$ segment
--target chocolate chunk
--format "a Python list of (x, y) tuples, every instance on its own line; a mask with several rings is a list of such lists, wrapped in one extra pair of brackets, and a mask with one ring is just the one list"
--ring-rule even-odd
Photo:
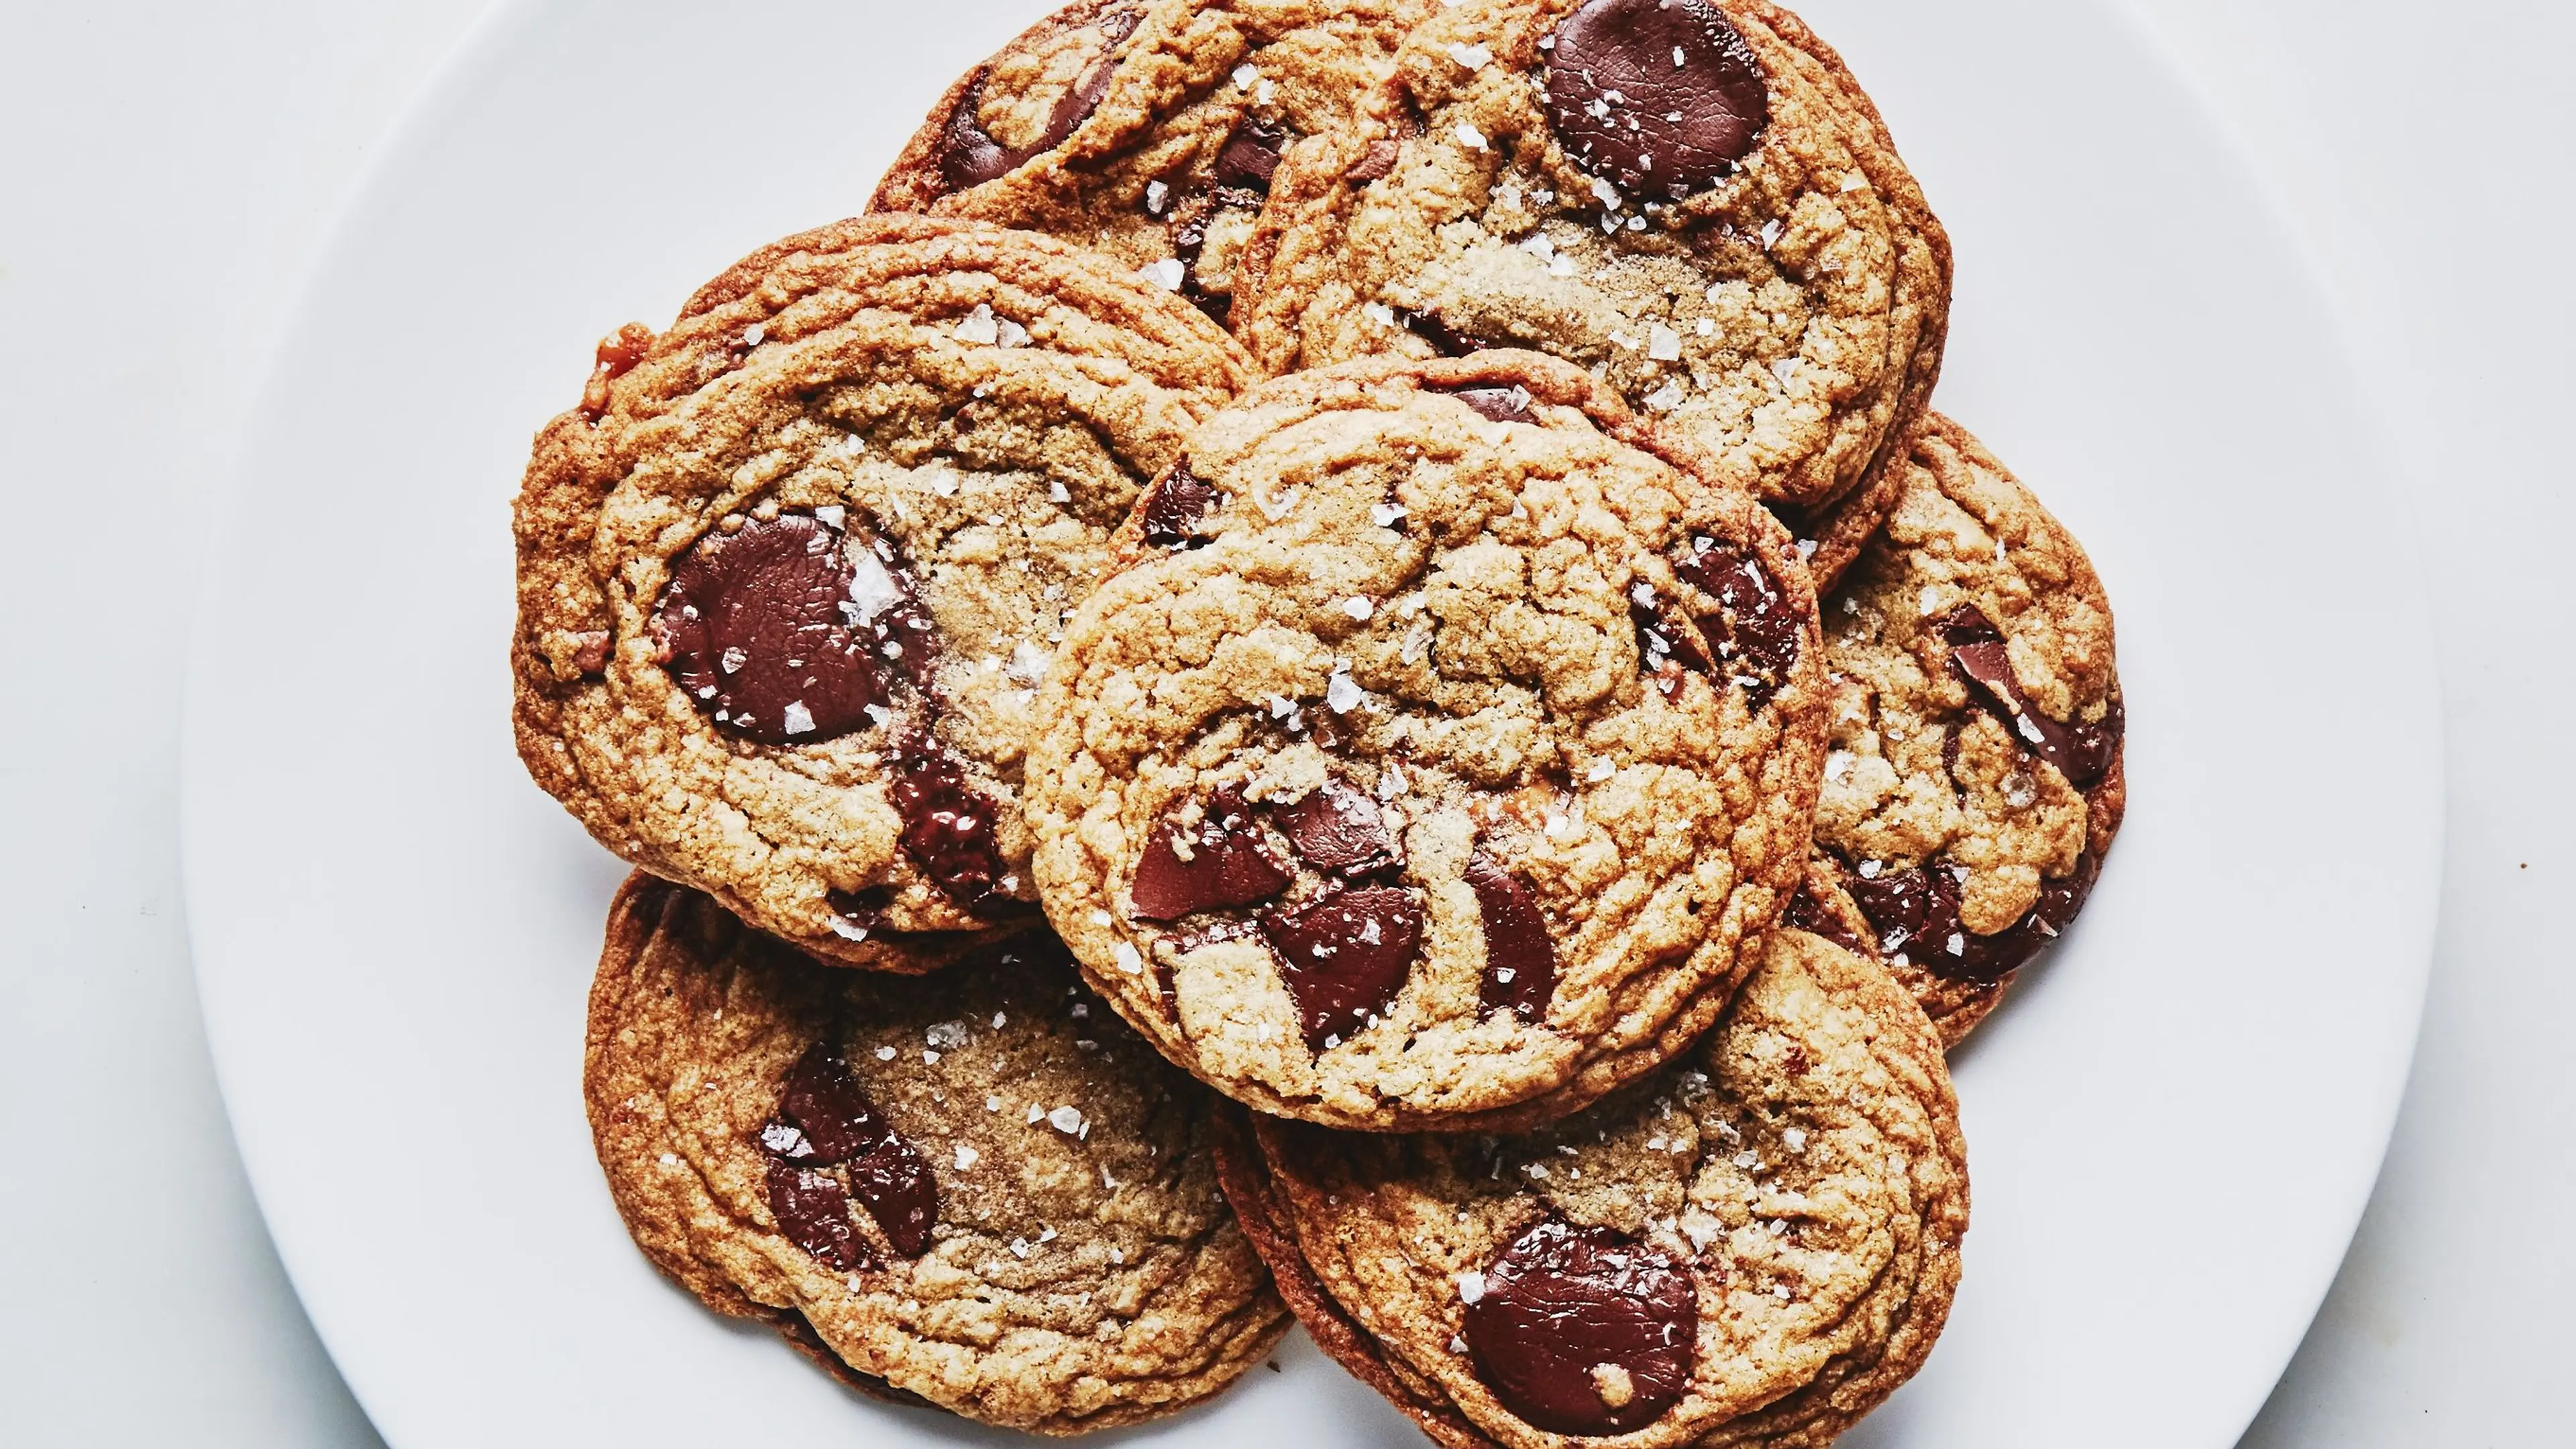
[(827, 893), (826, 902), (837, 919), (833, 925), (834, 932), (852, 940), (863, 940), (883, 926), (892, 900), (892, 891), (880, 884), (852, 892), (832, 891)]
[(854, 603), (890, 577), (872, 553), (849, 547), (842, 532), (805, 513), (748, 522), (735, 534), (712, 533), (677, 561), (660, 600), (656, 628), (671, 677), (697, 706), (728, 731), (763, 744), (782, 745), (822, 742), (870, 725), (869, 708), (885, 703), (888, 687), (871, 629), (857, 617)]
[(1666, 1254), (1609, 1229), (1546, 1221), (1528, 1230), (1484, 1271), (1481, 1291), (1465, 1302), (1464, 1336), (1480, 1377), (1510, 1412), (1546, 1432), (1597, 1437), (1628, 1433), (1652, 1423), (1679, 1399), (1689, 1382), (1696, 1346), (1698, 1303), (1693, 1279)]
[(2072, 725), (2061, 723), (2040, 712), (2022, 691), (2014, 675), (2005, 638), (1988, 617), (1973, 604), (1963, 604), (1933, 622), (1932, 629), (1951, 648), (1951, 668), (1975, 700), (2010, 731), (2020, 743), (2057, 768), (2078, 790), (2091, 788), (2107, 772), (2124, 730), (2124, 712), (2115, 704), (2098, 723)]
[(1744, 37), (1708, 0), (1589, 0), (1557, 27), (1544, 87), (1549, 120), (1558, 140), (1584, 169), (1639, 197), (1678, 199), (1730, 176), (1753, 149), (1770, 121), (1763, 70)]
[(848, 1163), (850, 1187), (867, 1208), (896, 1252), (907, 1258), (917, 1257), (927, 1248), (937, 1213), (936, 1185), (927, 1162), (906, 1140), (890, 1131), (874, 1146)]
[(771, 1209), (785, 1235), (817, 1260), (838, 1271), (851, 1272), (879, 1266), (857, 1233), (850, 1217), (847, 1193), (839, 1180), (829, 1174), (772, 1157), (767, 1163), (767, 1192)]
[(1488, 349), (1490, 344), (1478, 338), (1454, 329), (1434, 312), (1423, 310), (1399, 310), (1396, 314), (1397, 321), (1403, 329), (1431, 344), (1441, 356), (1451, 358), (1462, 357)]
[[(769, 1190), (783, 1223), (791, 1220), (787, 1207), (777, 1207), (782, 1190), (791, 1194), (814, 1224), (837, 1221), (846, 1236), (847, 1202), (841, 1182), (816, 1172), (802, 1173), (782, 1188), (781, 1165), (821, 1167), (847, 1163), (850, 1183), (897, 1251), (910, 1258), (925, 1249), (937, 1209), (936, 1186), (925, 1159), (883, 1120), (839, 1052), (820, 1043), (809, 1049), (788, 1074), (782, 1093), (779, 1118), (764, 1127), (759, 1140), (772, 1161)], [(827, 1261), (833, 1261), (792, 1227), (791, 1236)], [(815, 1228), (828, 1239), (829, 1227)]]
[(1148, 544), (1161, 547), (1200, 546), (1205, 542), (1197, 530), (1215, 503), (1215, 487), (1195, 474), (1185, 459), (1176, 463), (1151, 485), (1140, 507), (1143, 537)]
[(1717, 601), (1717, 612), (1698, 616), (1699, 629), (1717, 659), (1745, 689), (1757, 709), (1785, 683), (1799, 659), (1804, 641), (1804, 625), (1774, 576), (1753, 553), (1722, 540), (1700, 538), (1674, 562), (1676, 575)]
[(899, 839), (907, 854), (929, 879), (959, 906), (972, 910), (989, 902), (1003, 869), (995, 833), (1001, 806), (972, 785), (961, 762), (925, 734), (908, 735), (897, 752), (888, 794), (904, 824)]
[(1397, 863), (1396, 848), (1377, 804), (1338, 780), (1329, 780), (1320, 789), (1278, 812), (1278, 821), (1291, 846), (1305, 862), (1319, 870), (1354, 878), (1374, 873)]
[(1411, 891), (1390, 885), (1334, 890), (1301, 910), (1271, 909), (1258, 916), (1260, 929), (1281, 965), (1283, 978), (1299, 1013), (1301, 1031), (1310, 1049), (1322, 1050), (1334, 1039), (1348, 1040), (1391, 1003), (1402, 988), (1416, 954), (1423, 918), (1422, 906)]
[(1483, 923), (1486, 965), (1479, 997), (1485, 1010), (1509, 1009), (1525, 1021), (1543, 1021), (1556, 985), (1557, 963), (1548, 922), (1525, 880), (1480, 850), (1471, 857), (1464, 877), (1478, 899)]
[[(1186, 828), (1170, 817), (1159, 824), (1140, 861), (1129, 891), (1134, 916), (1148, 921), (1173, 921), (1204, 910), (1251, 905), (1275, 897), (1291, 883), (1292, 873), (1275, 857), (1253, 821), (1238, 789), (1228, 788), (1212, 794), (1196, 827)], [(1185, 836), (1190, 850), (1186, 859), (1179, 849)]]
[(1531, 409), (1531, 397), (1526, 388), (1520, 386), (1474, 385), (1461, 387), (1436, 389), (1456, 397), (1481, 416), (1496, 422), (1534, 423), (1536, 419)]
[[(1114, 53), (1105, 53), (1092, 62), (1076, 85), (1057, 101), (1039, 138), (1024, 148), (1005, 148), (984, 130), (978, 117), (990, 71), (979, 71), (952, 112), (943, 131), (940, 161), (943, 185), (952, 193), (994, 180), (1065, 141), (1098, 106), (1114, 78), (1119, 62)], [(1104, 16), (1097, 22), (1112, 49), (1134, 31), (1139, 18), (1134, 12), (1118, 11)]]
[(1232, 132), (1216, 160), (1215, 177), (1220, 185), (1266, 194), (1285, 148), (1295, 137), (1287, 128), (1275, 122), (1248, 117)]
[[(819, 1044), (809, 1049), (790, 1071), (784, 1083), (779, 1114), (801, 1132), (810, 1149), (803, 1156), (787, 1153), (791, 1159), (829, 1165), (857, 1158), (891, 1135), (842, 1057), (829, 1046)], [(765, 1129), (763, 1146), (776, 1152)]]
[(1943, 978), (1977, 984), (1993, 984), (2025, 964), (2059, 936), (2078, 915), (2098, 877), (2099, 858), (2089, 849), (2069, 876), (2044, 882), (2037, 902), (2025, 916), (2001, 933), (1982, 935), (1966, 930), (1959, 916), (1962, 869), (1940, 862), (1906, 871), (1883, 871), (1873, 877), (1847, 876), (1846, 886), (1887, 952)]
[(1877, 956), (1877, 949), (1854, 933), (1841, 914), (1827, 908), (1807, 885), (1802, 884), (1783, 912), (1780, 921), (1782, 926), (1817, 935), (1854, 954), (1873, 959)]

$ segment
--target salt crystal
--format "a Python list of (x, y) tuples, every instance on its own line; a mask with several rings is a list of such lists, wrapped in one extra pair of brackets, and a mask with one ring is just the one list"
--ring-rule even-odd
[(1119, 969), (1126, 974), (1133, 975), (1140, 974), (1142, 969), (1142, 958), (1136, 947), (1129, 943), (1121, 941), (1117, 945), (1113, 954)]
[(1186, 270), (1184, 265), (1177, 257), (1164, 259), (1147, 264), (1138, 270), (1138, 275), (1167, 291), (1178, 292), (1184, 284)]
[(1162, 214), (1166, 204), (1170, 189), (1166, 183), (1160, 180), (1149, 181), (1145, 194), (1146, 206), (1149, 212), (1158, 216)]
[(1372, 505), (1371, 514), (1373, 523), (1378, 527), (1390, 528), (1407, 515), (1407, 511), (1402, 505), (1386, 503)]
[(1002, 1106), (1002, 1099), (997, 1095), (988, 1095), (985, 1101), (985, 1109), (990, 1113), (998, 1113)]
[(960, 340), (974, 344), (991, 345), (999, 340), (999, 330), (993, 310), (988, 303), (979, 303), (968, 316), (957, 324), (955, 332)]
[(959, 1144), (955, 1147), (954, 1158), (954, 1166), (956, 1170), (963, 1171), (971, 1169), (976, 1164), (980, 1155), (976, 1149), (966, 1144)]
[(1446, 49), (1450, 57), (1460, 66), (1471, 71), (1480, 70), (1492, 61), (1492, 52), (1487, 46), (1480, 44), (1451, 43)]
[(1658, 361), (1678, 361), (1681, 357), (1681, 335), (1673, 328), (1660, 324), (1655, 324), (1651, 327), (1648, 354), (1650, 359)]
[(880, 1061), (892, 1061), (897, 1054), (896, 1048), (889, 1046), (878, 1048), (875, 1054)]
[(1461, 1300), (1469, 1306), (1481, 1301), (1487, 1289), (1486, 1277), (1480, 1272), (1470, 1271), (1458, 1275), (1456, 1282)]
[(1486, 137), (1471, 123), (1460, 121), (1455, 129), (1455, 136), (1461, 144), (1471, 149), (1480, 150), (1487, 149), (1488, 143)]
[(1008, 318), (1002, 318), (997, 321), (997, 333), (999, 344), (1005, 348), (1026, 347), (1031, 337), (1025, 326)]
[(1366, 622), (1374, 615), (1375, 607), (1372, 601), (1364, 597), (1352, 597), (1344, 602), (1342, 610), (1355, 621)]
[(1336, 673), (1329, 678), (1326, 694), (1326, 704), (1337, 714), (1345, 714), (1362, 703), (1365, 698), (1364, 692), (1347, 674)]
[(814, 517), (827, 526), (836, 530), (844, 528), (846, 520), (846, 508), (840, 505), (825, 505), (816, 507), (812, 511)]
[(1260, 78), (1260, 74), (1256, 66), (1248, 62), (1238, 66), (1231, 74), (1232, 81), (1239, 87), (1250, 90)]
[(1607, 759), (1602, 759), (1595, 762), (1588, 772), (1587, 780), (1592, 783), (1598, 783), (1611, 779), (1617, 771), (1613, 762)]
[(813, 732), (817, 726), (809, 708), (800, 701), (792, 701), (783, 708), (783, 729), (786, 734), (795, 735)]

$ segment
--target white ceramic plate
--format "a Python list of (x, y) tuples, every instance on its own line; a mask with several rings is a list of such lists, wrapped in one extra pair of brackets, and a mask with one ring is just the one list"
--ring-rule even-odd
[[(789, 0), (725, 6), (529, 0), (488, 20), (415, 109), (352, 203), (282, 352), (200, 618), (187, 733), (186, 861), (205, 1012), (242, 1151), (302, 1299), (364, 1405), (398, 1446), (997, 1441), (942, 1417), (856, 1401), (764, 1334), (721, 1322), (663, 1283), (626, 1241), (592, 1162), (577, 1093), (583, 1000), (617, 866), (520, 774), (506, 724), (512, 564), (506, 512), (533, 428), (577, 396), (594, 338), (624, 320), (666, 321), (692, 286), (766, 239), (852, 211), (940, 87), (1040, 7)], [(1983, 434), (2087, 542), (2119, 609), (2133, 808), (2083, 923), (1958, 1061), (1977, 1198), (1964, 1292), (1927, 1372), (1849, 1442), (1877, 1446), (2225, 1446), (2245, 1425), (2303, 1332), (2367, 1196), (2405, 1074), (2427, 962), (2439, 856), (2438, 736), (2427, 617), (2319, 297), (2212, 125), (2100, 2), (1818, 0), (1807, 12), (1872, 87), (1958, 245), (1959, 283), (1943, 406)], [(1412, 1444), (1405, 1422), (1298, 1342), (1220, 1404), (1141, 1433), (1186, 1445)]]

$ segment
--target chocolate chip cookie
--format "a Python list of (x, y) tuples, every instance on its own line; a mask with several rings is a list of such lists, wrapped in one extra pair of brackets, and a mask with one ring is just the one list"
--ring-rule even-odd
[(1078, 609), (1043, 698), (1027, 793), (1043, 901), (1093, 983), (1173, 1061), (1257, 1109), (1350, 1129), (1462, 1128), (1543, 1120), (1575, 1109), (1660, 1064), (1713, 1024), (1802, 872), (1822, 752), (1822, 677), (1808, 581), (1784, 530), (1692, 447), (1655, 433), (1580, 370), (1534, 353), (1495, 351), (1462, 361), (1370, 361), (1269, 382), (1200, 429), (1138, 507), (1145, 554)]
[(1893, 966), (1954, 1042), (1991, 1010), (2018, 969), (2058, 937), (2085, 903), (2125, 810), (2124, 713), (2109, 600), (2080, 545), (2002, 465), (1959, 425), (1936, 414), (1907, 461), (1892, 515), (1824, 606), (1833, 736), (1815, 827), (1820, 861), (1848, 895)]
[(1828, 1444), (1919, 1369), (1947, 1319), (1970, 1208), (1962, 1138), (1939, 1042), (1923, 1015), (1879, 967), (1803, 930), (1780, 929), (1720, 1029), (1682, 1064), (1531, 1136), (1350, 1136), (1264, 1120), (1220, 1149), (1227, 1190), (1289, 1300), (1320, 1345), (1451, 1449), (1523, 1448), (1615, 1437), (1635, 1446)]
[(1272, 205), (1241, 269), (1236, 333), (1273, 372), (1378, 352), (1453, 356), (1488, 347), (1530, 347), (1582, 364), (1636, 407), (1686, 431), (1777, 503), (1812, 510), (1862, 486), (1901, 456), (1938, 374), (1951, 285), (1948, 243), (1870, 101), (1834, 52), (1793, 16), (1763, 0), (1466, 0), (1439, 11), (1404, 42), (1390, 96), (1371, 110), (1379, 129), (1330, 134), (1292, 148), (1275, 176)]
[(1237, 261), (1255, 226), (1283, 150), (1303, 136), (1354, 130), (1358, 105), (1387, 82), (1396, 45), (1435, 5), (1427, 0), (1086, 0), (1043, 20), (950, 89), (889, 171), (872, 204), (875, 210), (936, 212), (1040, 231), (1093, 248), (1226, 321), (1235, 295)]
[(924, 979), (832, 970), (746, 928), (705, 895), (637, 873), (617, 898), (591, 999), (585, 1091), (599, 1159), (630, 1233), (654, 1262), (718, 1312), (770, 1321), (802, 1349), (872, 1392), (912, 1397), (984, 1422), (1059, 1435), (1137, 1423), (1211, 1396), (1268, 1353), (1287, 1321), (1262, 1265), (1218, 1193), (1209, 1152), (1222, 1103), (1164, 1063), (1081, 987), (1061, 948), (1041, 932), (982, 947), (967, 964)]
[(788, 239), (749, 258), (702, 291), (662, 335), (634, 326), (603, 344), (585, 402), (540, 434), (516, 508), (520, 619), (513, 651), (519, 750), (531, 773), (611, 849), (657, 874), (708, 890), (756, 926), (849, 964), (900, 967), (938, 959), (921, 941), (888, 948), (887, 933), (976, 932), (1033, 916), (1018, 796), (1023, 750), (1067, 610), (1091, 587), (1141, 486), (1178, 456), (1182, 434), (1249, 380), (1241, 353), (1193, 307), (1058, 242), (970, 223), (891, 217), (851, 221)]

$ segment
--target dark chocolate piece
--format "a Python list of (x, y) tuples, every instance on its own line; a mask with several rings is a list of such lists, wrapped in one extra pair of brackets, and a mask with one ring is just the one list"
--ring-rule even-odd
[(1145, 542), (1160, 547), (1199, 546), (1205, 541), (1197, 531), (1215, 502), (1215, 487), (1194, 473), (1185, 459), (1176, 463), (1151, 485), (1139, 512)]
[(1745, 37), (1707, 0), (1589, 0), (1558, 26), (1545, 79), (1546, 109), (1555, 135), (1580, 166), (1640, 199), (1678, 199), (1731, 176), (1756, 145), (1770, 121), (1765, 76)]
[[(1674, 563), (1677, 576), (1717, 601), (1717, 612), (1698, 615), (1697, 624), (1717, 662), (1743, 685), (1754, 707), (1761, 707), (1787, 680), (1798, 662), (1804, 643), (1805, 625), (1771, 571), (1754, 553), (1723, 540), (1699, 538)], [(1675, 657), (1688, 661), (1677, 649)]]
[(1418, 947), (1423, 917), (1422, 906), (1412, 891), (1389, 885), (1334, 890), (1299, 910), (1273, 909), (1260, 914), (1259, 927), (1281, 965), (1282, 975), (1299, 1013), (1301, 1031), (1310, 1049), (1324, 1050), (1334, 1041), (1350, 1039), (1395, 999), (1407, 978)]
[(1875, 876), (1847, 875), (1845, 885), (1879, 937), (1883, 950), (1948, 980), (1991, 985), (2025, 964), (2056, 939), (2078, 915), (2099, 875), (2099, 857), (2088, 849), (2071, 875), (2043, 882), (2037, 902), (2025, 916), (2000, 933), (1984, 936), (1966, 930), (1959, 917), (1961, 868), (1939, 862), (1905, 871), (1882, 871)]
[(1483, 925), (1486, 966), (1479, 999), (1486, 1010), (1508, 1009), (1530, 1023), (1544, 1020), (1556, 985), (1557, 961), (1547, 920), (1527, 882), (1480, 849), (1471, 858), (1464, 877), (1478, 899)]
[(1313, 793), (1277, 812), (1279, 826), (1300, 858), (1318, 870), (1354, 878), (1375, 873), (1397, 864), (1396, 846), (1387, 829), (1379, 806), (1365, 795), (1333, 779)]
[(973, 786), (959, 760), (927, 736), (917, 733), (906, 738), (896, 755), (888, 794), (904, 824), (899, 838), (907, 854), (932, 882), (961, 907), (972, 910), (985, 905), (994, 895), (1002, 867), (995, 831), (1001, 805)]
[(1478, 1374), (1510, 1412), (1546, 1432), (1597, 1437), (1629, 1433), (1654, 1422), (1679, 1399), (1690, 1381), (1698, 1324), (1697, 1291), (1689, 1274), (1664, 1253), (1609, 1229), (1545, 1221), (1522, 1234), (1485, 1271), (1475, 1292), (1463, 1284), (1464, 1336)]
[(1534, 423), (1536, 419), (1531, 410), (1531, 397), (1526, 388), (1516, 385), (1473, 385), (1436, 390), (1456, 397), (1481, 416), (1496, 422)]
[(1113, 51), (1096, 59), (1073, 88), (1058, 100), (1042, 133), (1032, 144), (1021, 148), (1004, 147), (984, 130), (978, 117), (990, 71), (979, 71), (960, 99), (943, 129), (940, 163), (943, 186), (950, 194), (995, 180), (1065, 141), (1100, 104), (1119, 66), (1113, 48), (1132, 34), (1140, 19), (1133, 11), (1113, 11), (1097, 20)]
[(2079, 790), (2089, 789), (2107, 773), (2124, 731), (2124, 714), (2115, 704), (2098, 723), (2068, 725), (2052, 719), (2033, 706), (2013, 675), (2007, 644), (1998, 627), (1974, 604), (1962, 604), (1932, 623), (1933, 631), (1951, 648), (1951, 668), (1977, 702), (2015, 735), (2019, 743), (2056, 767)]
[[(1252, 905), (1275, 897), (1291, 883), (1292, 873), (1272, 853), (1236, 789), (1216, 791), (1206, 803), (1200, 823), (1187, 829), (1169, 817), (1159, 824), (1140, 861), (1129, 891), (1135, 917), (1151, 921), (1173, 921), (1204, 910)], [(1179, 848), (1185, 836), (1190, 853), (1185, 860)]]
[(764, 745), (791, 745), (825, 741), (867, 727), (889, 697), (880, 636), (889, 612), (907, 593), (875, 553), (808, 513), (787, 513), (770, 520), (750, 520), (733, 534), (712, 533), (676, 561), (660, 600), (656, 628), (672, 680), (721, 728)]
[(857, 1234), (849, 1214), (848, 1196), (840, 1181), (829, 1174), (772, 1157), (767, 1163), (767, 1190), (770, 1206), (785, 1235), (817, 1260), (838, 1271), (849, 1272), (880, 1266), (864, 1242)]

